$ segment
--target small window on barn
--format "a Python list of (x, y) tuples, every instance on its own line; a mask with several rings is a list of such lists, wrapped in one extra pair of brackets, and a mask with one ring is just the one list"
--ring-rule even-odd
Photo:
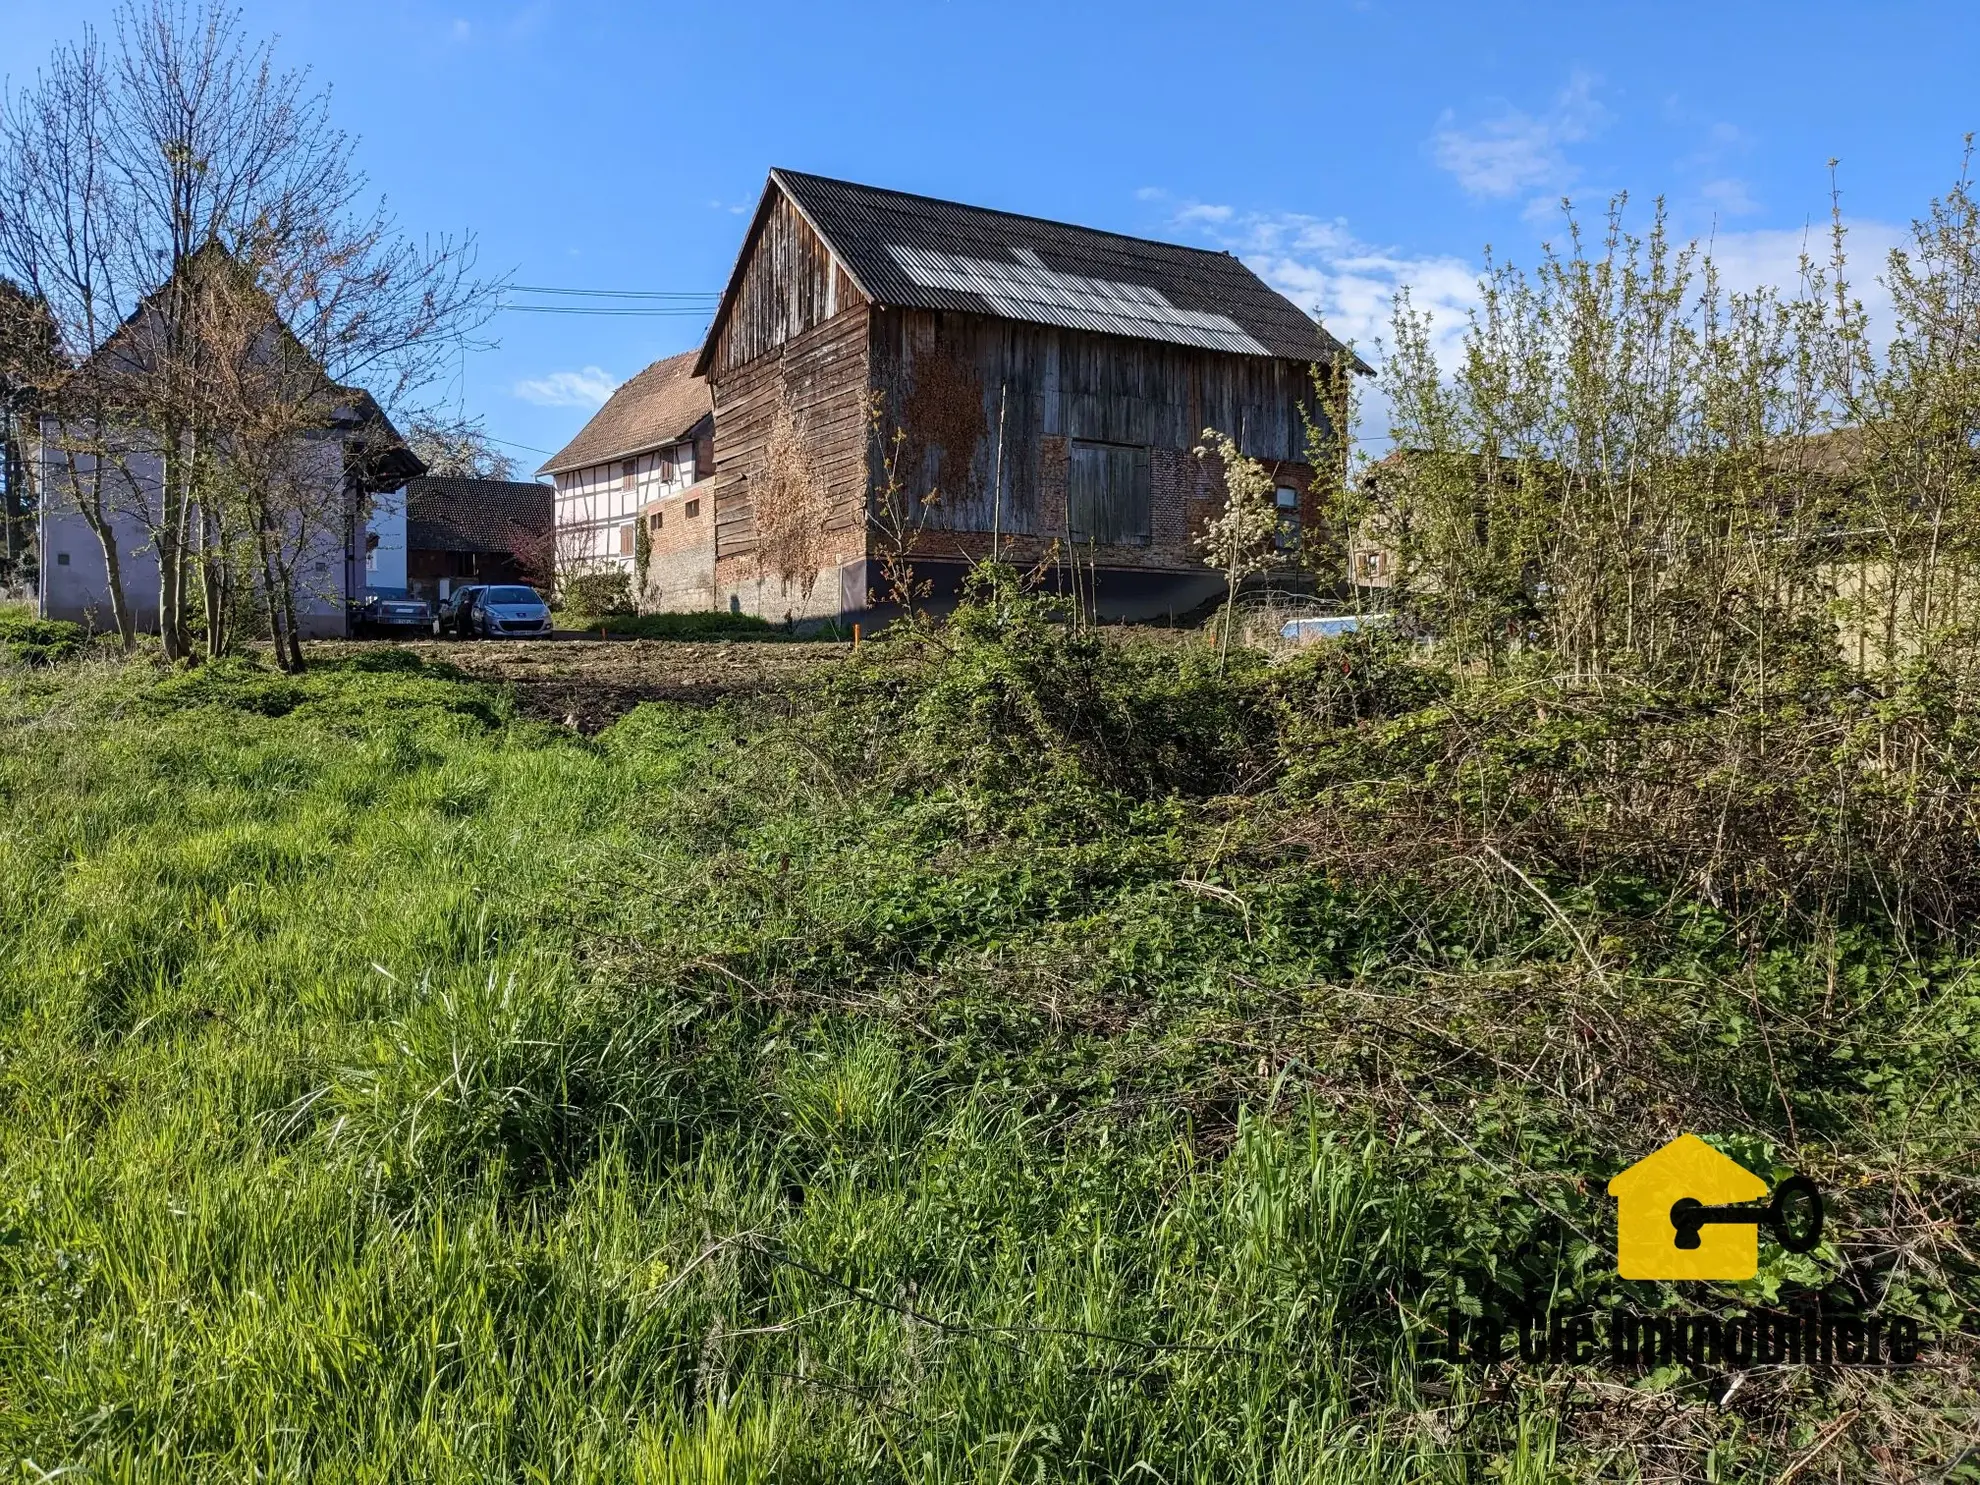
[(692, 479), (698, 480), (712, 476), (715, 472), (715, 453), (712, 433), (704, 433), (694, 441), (692, 449)]
[(631, 489), (633, 485), (636, 471), (636, 462), (632, 460), (625, 460), (621, 466), (621, 489)]
[(1147, 544), (1152, 538), (1152, 492), (1149, 451), (1146, 447), (1076, 441), (1071, 446), (1067, 489), (1069, 533), (1074, 542), (1106, 545)]
[(1278, 513), (1278, 524), (1275, 536), (1275, 545), (1279, 551), (1297, 551), (1300, 543), (1300, 521), (1299, 494), (1296, 488), (1281, 486), (1275, 490), (1275, 503)]
[(56, 560), (58, 566), (68, 566), (71, 562), (71, 557), (69, 553), (65, 552), (57, 553)]
[(663, 511), (654, 511), (649, 514), (649, 531), (658, 532), (663, 529)]
[(635, 523), (628, 522), (619, 527), (619, 552), (623, 555), (632, 555), (635, 550)]
[(698, 518), (700, 511), (700, 499), (695, 499), (684, 502), (684, 515), (688, 518)]

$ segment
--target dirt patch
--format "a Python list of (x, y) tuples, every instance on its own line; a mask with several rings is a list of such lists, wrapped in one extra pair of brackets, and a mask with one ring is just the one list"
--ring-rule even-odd
[(350, 654), (386, 645), (412, 651), (429, 661), (448, 664), (477, 679), (510, 686), (523, 713), (593, 733), (609, 725), (644, 701), (660, 700), (703, 704), (780, 689), (849, 655), (850, 644), (813, 641), (782, 643), (717, 641), (556, 639), (531, 641), (489, 641), (343, 642), (312, 646), (312, 652), (328, 655)]

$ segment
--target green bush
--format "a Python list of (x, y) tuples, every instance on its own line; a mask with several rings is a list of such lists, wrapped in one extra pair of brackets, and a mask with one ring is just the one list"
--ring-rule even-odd
[(635, 611), (630, 575), (617, 569), (571, 575), (564, 579), (556, 596), (561, 607), (575, 614), (619, 617), (632, 615)]
[[(85, 1478), (839, 1480), (1554, 1481), (1654, 1474), (1675, 1436), (1720, 1479), (1770, 1479), (1848, 1408), (1889, 1409), (1902, 1477), (1938, 1478), (1972, 1390), (1958, 1334), (1980, 1303), (1960, 1216), (1971, 1208), (1980, 968), (1971, 931), (1903, 927), (1862, 893), (1818, 922), (1726, 886), (1756, 865), (1841, 855), (1826, 817), (1746, 813), (1752, 789), (1808, 810), (1838, 766), (1871, 778), (1877, 743), (1932, 770), (1899, 819), (1972, 819), (1962, 788), (1979, 748), (1961, 692), (1929, 677), (1874, 699), (1805, 676), (1770, 703), (1448, 675), (1401, 649), (1343, 643), (1279, 665), (1071, 629), (1053, 606), (990, 578), (951, 626), (911, 625), (801, 695), (715, 709), (648, 704), (593, 739), (519, 718), (502, 693), (398, 651), (281, 676), (258, 664), (82, 666), (0, 679), (0, 1454)], [(1765, 1247), (1758, 1280), (1689, 1291), (1688, 1309), (1806, 1298), (1918, 1315), (1942, 1345), (1932, 1367), (1825, 1378), (1791, 1366), (1725, 1379), (1450, 1369), (1434, 1359), (1444, 1316), (1533, 1298), (1654, 1308), (1675, 1296), (1615, 1279), (1605, 1179), (1679, 1127), (1712, 1135), (1755, 1170), (1809, 1170), (1833, 1193), (1837, 1241), (1803, 1257)], [(1912, 873), (1912, 836), (1864, 832), (1850, 859)], [(1859, 1435), (1829, 1445), (1848, 1478), (1874, 1476)]]
[(912, 686), (883, 683), (873, 694), (884, 715), (879, 723), (930, 786), (964, 790), (979, 798), (1044, 799), (1070, 787), (1141, 799), (1219, 793), (1236, 785), (1265, 739), (1267, 718), (1257, 684), (1264, 662), (1253, 654), (1237, 656), (1234, 680), (1220, 676), (1216, 655), (1203, 646), (1159, 647), (1122, 642), (1101, 632), (1075, 629), (1058, 599), (1024, 590), (1010, 572), (986, 567), (970, 575), (963, 602), (946, 625), (915, 624), (902, 641), (915, 655)]
[(19, 608), (0, 606), (0, 657), (25, 665), (44, 665), (70, 658), (79, 653), (87, 639), (87, 632), (81, 625), (66, 621), (42, 620)]

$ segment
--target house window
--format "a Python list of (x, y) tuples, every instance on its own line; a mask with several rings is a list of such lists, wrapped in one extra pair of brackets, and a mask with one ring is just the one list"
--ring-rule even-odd
[(1363, 581), (1377, 581), (1386, 574), (1388, 568), (1387, 553), (1380, 551), (1364, 551), (1357, 553), (1357, 575)]
[(621, 555), (632, 555), (635, 550), (635, 523), (628, 522), (619, 527), (619, 551)]
[(636, 470), (636, 462), (632, 460), (625, 460), (621, 466), (621, 489), (630, 490), (633, 486)]
[(688, 519), (697, 518), (700, 513), (700, 499), (693, 499), (685, 502), (684, 507), (684, 514)]
[(649, 531), (658, 532), (663, 528), (663, 512), (655, 511), (649, 514)]
[(1301, 527), (1300, 523), (1299, 492), (1294, 487), (1278, 486), (1275, 491), (1275, 503), (1278, 513), (1278, 525), (1275, 534), (1275, 547), (1284, 552), (1295, 552), (1299, 549)]
[(1071, 445), (1067, 490), (1069, 534), (1075, 543), (1118, 544), (1147, 544), (1152, 538), (1152, 493), (1149, 451), (1146, 447), (1077, 441)]
[(56, 560), (57, 566), (68, 566), (71, 562), (71, 557), (69, 553), (65, 552), (57, 553)]

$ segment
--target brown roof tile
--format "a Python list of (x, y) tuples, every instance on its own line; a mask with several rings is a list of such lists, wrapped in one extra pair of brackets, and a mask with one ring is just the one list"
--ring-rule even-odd
[(407, 483), (408, 549), (512, 554), (549, 532), (553, 517), (554, 487), (530, 482), (423, 476)]
[(620, 386), (573, 440), (541, 467), (538, 474), (554, 474), (588, 467), (656, 448), (683, 438), (713, 410), (707, 381), (692, 374), (697, 351), (690, 351), (655, 362)]

